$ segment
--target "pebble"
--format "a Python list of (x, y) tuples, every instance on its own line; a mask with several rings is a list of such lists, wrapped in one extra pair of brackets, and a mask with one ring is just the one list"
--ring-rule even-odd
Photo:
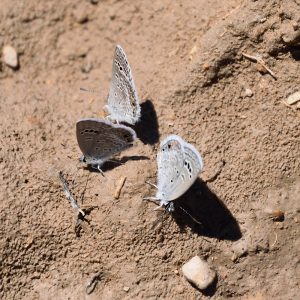
[(131, 289), (129, 287), (125, 286), (124, 285), (123, 289), (126, 293), (127, 292)]
[(6, 64), (12, 68), (17, 68), (19, 64), (18, 59), (18, 55), (16, 49), (9, 45), (7, 45), (3, 47), (3, 59)]
[(248, 248), (247, 241), (244, 239), (241, 240), (236, 242), (232, 245), (231, 249), (234, 255), (233, 255), (231, 259), (234, 261), (234, 257), (236, 261), (236, 259), (246, 255), (248, 252)]
[(188, 281), (192, 283), (197, 287), (202, 290), (206, 289), (214, 280), (216, 276), (216, 272), (210, 268), (210, 267), (206, 261), (202, 260), (199, 256), (195, 256), (182, 266), (182, 271), (184, 276)]
[(248, 97), (252, 97), (253, 95), (253, 93), (251, 89), (247, 88), (245, 90), (245, 96)]
[(300, 91), (296, 92), (290, 95), (289, 96), (287, 99), (286, 103), (289, 105), (291, 105), (299, 101), (300, 101), (300, 92), (298, 92)]
[(281, 222), (284, 221), (284, 212), (280, 210), (273, 210), (271, 214), (273, 221), (277, 221)]

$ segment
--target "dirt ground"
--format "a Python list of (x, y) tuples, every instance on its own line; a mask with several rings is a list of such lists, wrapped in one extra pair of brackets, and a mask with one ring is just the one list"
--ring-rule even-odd
[[(300, 90), (300, 0), (267, 0), (255, 1), (221, 0), (150, 1), (114, 0), (19, 1), (2, 0), (0, 4), (0, 46), (12, 45), (19, 54), (20, 67), (14, 71), (2, 61), (0, 65), (0, 111), (1, 115), (0, 162), (2, 182), (0, 186), (0, 265), (1, 270), (0, 299), (296, 299), (300, 292), (299, 224), (300, 220), (300, 111), (283, 103), (289, 95)], [(139, 139), (133, 147), (119, 155), (123, 165), (106, 164), (104, 177), (86, 168), (78, 160), (81, 154), (75, 137), (75, 123), (80, 118), (102, 116), (110, 83), (113, 52), (117, 43), (125, 49), (131, 65), (142, 108), (142, 120), (135, 128)], [(141, 201), (143, 197), (154, 195), (156, 191), (144, 182), (156, 182), (156, 155), (160, 139), (174, 132), (195, 146), (203, 156), (205, 166), (197, 181), (185, 195), (176, 201), (203, 224), (197, 225), (178, 208), (171, 215), (153, 211), (154, 204)], [(187, 283), (181, 272), (182, 264), (195, 255), (205, 258), (217, 273), (217, 279), (209, 289), (202, 292)], [(74, 230), (76, 217), (63, 192), (58, 176), (59, 170), (64, 173), (81, 207), (92, 208), (77, 237)], [(260, 65), (246, 58), (242, 53), (261, 57), (276, 78)], [(87, 295), (86, 285), (97, 272), (101, 274), (93, 292)], [(112, 197), (122, 175), (127, 177), (119, 200)], [(284, 212), (284, 220), (276, 221), (272, 216), (279, 210)], [(96, 89), (95, 93), (81, 92), (79, 87)]]

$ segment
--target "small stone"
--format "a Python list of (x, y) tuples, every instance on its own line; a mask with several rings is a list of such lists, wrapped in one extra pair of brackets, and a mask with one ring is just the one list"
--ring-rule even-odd
[(84, 63), (81, 67), (81, 71), (84, 73), (88, 73), (92, 70), (93, 66), (94, 65), (90, 62), (88, 62)]
[(124, 285), (123, 289), (126, 293), (127, 292), (131, 289), (129, 287), (125, 286)]
[(271, 212), (271, 216), (273, 220), (273, 221), (277, 221), (280, 222), (284, 221), (284, 212), (280, 210), (275, 210)]
[(232, 257), (231, 255), (231, 260), (234, 262), (236, 262), (238, 258), (237, 254), (235, 253), (233, 253)]
[(9, 45), (7, 45), (3, 47), (3, 60), (6, 64), (12, 68), (17, 68), (19, 64), (18, 59), (18, 55), (16, 49)]
[(82, 24), (87, 22), (88, 20), (88, 16), (86, 10), (86, 8), (81, 6), (79, 6), (73, 11), (73, 15), (77, 23)]
[(253, 95), (253, 93), (251, 89), (247, 88), (245, 90), (245, 96), (248, 97), (252, 97)]
[[(246, 255), (248, 252), (248, 248), (247, 241), (244, 239), (242, 239), (234, 243), (233, 244), (231, 248), (231, 249), (234, 254), (235, 260), (238, 258), (239, 258)], [(234, 261), (233, 258), (232, 260)]]
[(299, 101), (300, 101), (300, 92), (298, 92), (300, 91), (296, 92), (290, 95), (289, 96), (286, 101), (286, 104), (291, 105)]
[(192, 283), (197, 287), (202, 290), (206, 289), (214, 280), (216, 276), (216, 272), (210, 268), (207, 262), (203, 260), (198, 256), (195, 256), (182, 266), (182, 271), (184, 276), (188, 281)]

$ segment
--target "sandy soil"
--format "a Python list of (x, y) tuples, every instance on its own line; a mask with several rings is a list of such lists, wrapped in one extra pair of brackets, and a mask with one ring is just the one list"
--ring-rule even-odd
[[(18, 1), (2, 0), (0, 4), (0, 46), (11, 45), (19, 52), (20, 68), (14, 71), (2, 61), (0, 67), (0, 110), (1, 114), (0, 163), (2, 182), (0, 186), (0, 228), (1, 274), (0, 299), (291, 299), (296, 299), (299, 293), (300, 149), (299, 111), (285, 105), (283, 101), (300, 87), (300, 0), (245, 1), (229, 0), (144, 1), (118, 0), (95, 1), (81, 0)], [(116, 43), (122, 45), (129, 58), (142, 106), (142, 122), (135, 127), (139, 138), (135, 146), (121, 154), (122, 165), (107, 165), (104, 177), (85, 168), (78, 160), (80, 154), (75, 135), (75, 123), (80, 118), (101, 116), (110, 84), (112, 57)], [(203, 223), (201, 227), (177, 209), (173, 215), (153, 212), (154, 204), (142, 202), (142, 198), (154, 194), (154, 189), (144, 184), (146, 180), (156, 182), (156, 154), (160, 139), (171, 133), (177, 134), (195, 145), (204, 157), (205, 168), (199, 179), (185, 195), (176, 201)], [(181, 265), (195, 254), (207, 260), (217, 272), (217, 281), (205, 292), (198, 291), (182, 277)], [(65, 197), (58, 178), (59, 170), (64, 173), (82, 208), (92, 208), (77, 237), (74, 230), (76, 217)], [(261, 56), (276, 78), (245, 57), (241, 53)], [(101, 272), (100, 280), (91, 295), (86, 295), (86, 285), (96, 272)], [(112, 195), (121, 176), (128, 177), (119, 199), (115, 200)], [(274, 221), (271, 213), (277, 210), (284, 211), (284, 221)], [(97, 89), (97, 93), (80, 92), (80, 87)], [(82, 195), (87, 181), (86, 193)]]

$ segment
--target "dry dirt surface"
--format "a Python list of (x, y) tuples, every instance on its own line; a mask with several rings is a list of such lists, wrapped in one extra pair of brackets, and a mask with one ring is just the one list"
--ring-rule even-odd
[[(0, 0), (0, 46), (11, 45), (18, 51), (19, 67), (13, 70), (1, 59), (0, 70), (0, 166), (1, 172), (0, 201), (0, 299), (261, 299), (296, 299), (299, 294), (300, 262), (299, 258), (300, 186), (300, 111), (283, 103), (289, 95), (300, 90), (300, 0), (265, 0), (255, 1), (221, 0), (136, 1), (128, 0), (59, 0), (38, 1)], [(142, 108), (142, 121), (134, 127), (139, 138), (135, 145), (118, 156), (123, 164), (106, 163), (104, 176), (87, 168), (77, 160), (81, 155), (75, 136), (75, 121), (87, 117), (102, 117), (111, 78), (112, 57), (117, 43), (125, 49), (131, 65)], [(155, 194), (155, 189), (145, 184), (147, 180), (155, 183), (157, 171), (156, 156), (160, 140), (173, 132), (196, 146), (203, 157), (205, 166), (197, 181), (186, 194), (174, 202), (176, 211), (172, 214), (154, 211), (155, 204), (141, 199)], [(186, 281), (181, 272), (182, 265), (196, 254), (204, 258), (217, 273), (217, 279), (206, 291), (199, 291)], [(76, 215), (65, 197), (58, 176), (59, 171), (63, 172), (80, 206), (88, 213), (75, 232)], [(122, 175), (128, 177), (118, 200), (113, 195)], [(87, 283), (98, 273), (95, 289), (86, 294)], [(196, 223), (179, 209), (179, 204), (203, 224)], [(249, 59), (244, 54), (262, 58), (264, 63)], [(80, 91), (80, 87), (94, 89), (94, 93)]]

